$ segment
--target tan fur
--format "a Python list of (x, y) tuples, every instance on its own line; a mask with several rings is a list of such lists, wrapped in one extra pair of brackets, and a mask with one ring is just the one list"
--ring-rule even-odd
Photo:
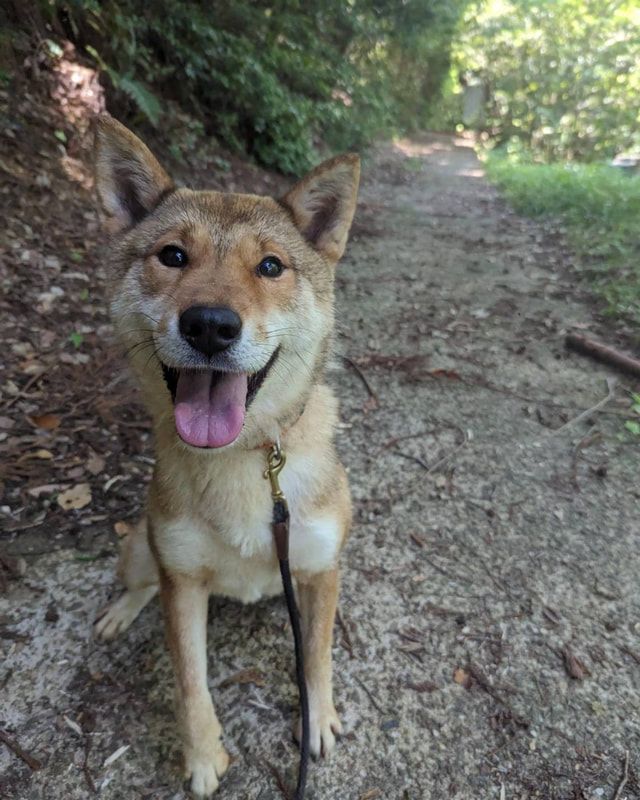
[[(338, 557), (349, 531), (351, 512), (347, 480), (332, 443), (338, 404), (322, 377), (333, 334), (333, 287), (335, 264), (343, 251), (354, 210), (359, 172), (357, 156), (342, 156), (318, 167), (279, 202), (270, 198), (176, 189), (148, 149), (114, 120), (101, 118), (96, 135), (96, 182), (108, 230), (115, 232), (111, 247), (112, 270), (111, 308), (118, 335), (126, 349), (154, 424), (156, 463), (148, 500), (148, 517), (123, 542), (119, 574), (128, 591), (97, 620), (97, 633), (107, 639), (125, 629), (160, 586), (167, 636), (176, 675), (177, 716), (182, 734), (186, 772), (197, 797), (209, 797), (228, 765), (206, 680), (206, 611), (209, 592), (251, 601), (282, 591), (271, 531), (272, 500), (263, 474), (266, 464), (265, 445), (280, 438), (288, 460), (280, 478), (291, 509), (290, 559), (301, 607), (311, 708), (311, 752), (329, 756), (340, 728), (331, 690), (331, 642), (338, 592)], [(242, 316), (244, 334), (236, 355), (248, 372), (259, 371), (279, 345), (279, 356), (247, 412), (243, 430), (234, 444), (215, 450), (187, 447), (176, 434), (171, 398), (162, 376), (160, 361), (175, 367), (190, 367), (190, 349), (176, 332), (178, 315), (193, 305), (226, 305)], [(186, 269), (170, 269), (160, 263), (157, 255), (166, 244), (183, 247), (190, 257)], [(287, 269), (276, 280), (258, 277), (255, 266), (267, 255), (279, 257)]]

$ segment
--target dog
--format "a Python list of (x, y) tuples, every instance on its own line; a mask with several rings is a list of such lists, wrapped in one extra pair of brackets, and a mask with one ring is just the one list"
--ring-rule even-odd
[(278, 442), (287, 458), (279, 480), (290, 507), (290, 562), (300, 610), (310, 715), (310, 753), (328, 757), (342, 728), (332, 698), (332, 633), (339, 592), (338, 559), (351, 525), (349, 482), (333, 445), (338, 403), (324, 376), (334, 337), (334, 275), (345, 248), (356, 205), (360, 168), (358, 155), (338, 155), (315, 168), (281, 198), (177, 188), (145, 144), (116, 120), (104, 115), (95, 122), (95, 183), (103, 220), (111, 240), (105, 254), (110, 272), (109, 302), (117, 338), (124, 347), (153, 425), (156, 458), (145, 517), (123, 541), (117, 573), (126, 590), (96, 621), (96, 635), (107, 640), (125, 630), (159, 591), (176, 684), (176, 713), (182, 741), (185, 775), (196, 798), (207, 798), (216, 790), (229, 762), (207, 683), (206, 637), (208, 596), (214, 593), (249, 603), (282, 591), (272, 532), (272, 497), (264, 476), (268, 449)]

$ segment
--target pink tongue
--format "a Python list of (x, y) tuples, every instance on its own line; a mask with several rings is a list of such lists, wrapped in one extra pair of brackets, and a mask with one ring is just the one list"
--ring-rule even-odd
[(212, 386), (212, 373), (181, 371), (178, 379), (174, 412), (177, 431), (182, 440), (193, 446), (216, 448), (232, 443), (239, 435), (243, 425), (245, 414), (247, 390), (247, 375), (230, 373), (217, 376)]

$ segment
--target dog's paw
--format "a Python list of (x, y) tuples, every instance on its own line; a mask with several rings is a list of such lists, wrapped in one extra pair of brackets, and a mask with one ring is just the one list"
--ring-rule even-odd
[(122, 596), (99, 614), (94, 624), (94, 632), (97, 637), (104, 640), (109, 640), (126, 630), (157, 591), (156, 585), (134, 591), (125, 591)]
[(200, 755), (185, 755), (185, 778), (190, 781), (190, 790), (193, 796), (199, 800), (203, 800), (210, 797), (217, 789), (219, 785), (219, 780), (227, 770), (229, 763), (229, 757), (223, 746), (219, 746), (208, 758)]
[[(336, 747), (336, 737), (342, 733), (342, 726), (332, 702), (326, 706), (317, 708), (311, 702), (310, 707), (310, 753), (315, 758), (321, 757), (328, 758)], [(301, 719), (297, 722), (294, 732), (296, 740), (300, 743), (301, 737), (302, 724)]]

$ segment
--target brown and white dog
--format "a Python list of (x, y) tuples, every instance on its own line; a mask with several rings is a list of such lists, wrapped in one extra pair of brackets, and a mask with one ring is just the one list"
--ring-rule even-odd
[(206, 627), (210, 592), (250, 602), (282, 591), (271, 529), (272, 507), (269, 485), (264, 479), (266, 447), (279, 439), (288, 459), (280, 478), (291, 511), (290, 558), (301, 613), (310, 704), (311, 752), (329, 756), (341, 727), (332, 699), (331, 650), (339, 583), (338, 558), (349, 531), (351, 512), (348, 482), (332, 443), (338, 405), (323, 376), (334, 338), (334, 269), (344, 250), (356, 203), (359, 174), (358, 156), (346, 155), (326, 161), (294, 186), (282, 199), (177, 188), (146, 146), (132, 133), (109, 116), (97, 121), (95, 162), (97, 191), (111, 236), (111, 310), (118, 337), (127, 350), (131, 366), (153, 420), (156, 460), (146, 517), (124, 541), (118, 571), (127, 591), (96, 622), (96, 633), (106, 640), (125, 630), (159, 589), (176, 680), (176, 704), (184, 751), (185, 771), (197, 798), (213, 794), (229, 762), (207, 684)]

